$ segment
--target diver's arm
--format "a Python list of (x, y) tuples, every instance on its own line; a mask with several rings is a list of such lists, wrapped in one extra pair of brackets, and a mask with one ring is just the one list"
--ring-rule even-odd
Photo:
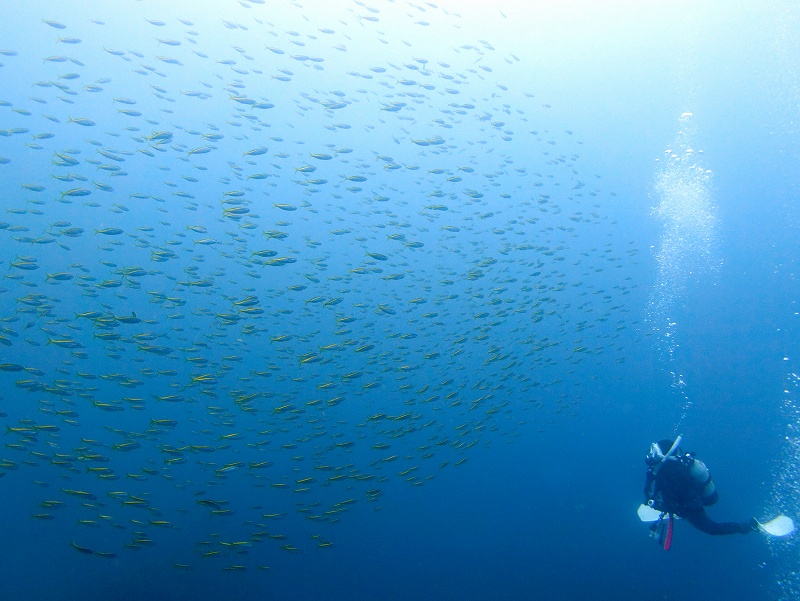
[(646, 471), (646, 479), (644, 487), (644, 497), (646, 502), (652, 499), (655, 491), (654, 490), (653, 481), (656, 479), (651, 470)]

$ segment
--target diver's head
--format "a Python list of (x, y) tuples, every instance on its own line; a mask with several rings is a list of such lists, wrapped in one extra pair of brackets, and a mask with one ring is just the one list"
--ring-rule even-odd
[[(652, 443), (645, 460), (648, 466), (656, 466), (660, 464), (669, 456), (678, 454), (678, 448), (672, 449), (675, 445), (676, 441), (669, 439), (663, 439), (655, 443)], [(680, 436), (677, 441), (678, 442), (680, 442)], [(671, 449), (674, 453), (670, 453)]]

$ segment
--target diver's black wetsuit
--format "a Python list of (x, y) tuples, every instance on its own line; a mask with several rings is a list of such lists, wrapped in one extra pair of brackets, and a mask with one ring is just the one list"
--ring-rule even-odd
[(716, 490), (709, 498), (702, 498), (703, 484), (691, 478), (688, 461), (666, 461), (654, 476), (651, 468), (646, 474), (645, 497), (648, 501), (654, 500), (653, 507), (658, 510), (673, 514), (686, 520), (699, 530), (711, 535), (744, 534), (758, 529), (754, 519), (743, 523), (734, 522), (716, 523), (705, 514), (704, 505), (711, 505), (719, 499)]
[(740, 533), (744, 534), (755, 530), (757, 528), (750, 522), (727, 522), (717, 523), (710, 519), (703, 508), (698, 508), (682, 515), (676, 514), (685, 519), (696, 528), (701, 531), (711, 535), (723, 535)]

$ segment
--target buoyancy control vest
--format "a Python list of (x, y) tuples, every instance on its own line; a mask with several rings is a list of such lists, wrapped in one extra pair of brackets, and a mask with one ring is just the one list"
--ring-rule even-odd
[(648, 470), (645, 488), (645, 494), (649, 505), (658, 510), (679, 515), (707, 506), (713, 505), (719, 499), (716, 489), (707, 466), (700, 459), (695, 459), (693, 453), (676, 453), (670, 457), (655, 471), (652, 467)]

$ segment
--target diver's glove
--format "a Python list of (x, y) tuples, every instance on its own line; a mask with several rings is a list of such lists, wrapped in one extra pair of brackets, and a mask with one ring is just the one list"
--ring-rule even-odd
[(751, 518), (751, 519), (747, 521), (740, 524), (740, 533), (745, 534), (754, 531), (759, 531), (759, 523), (755, 518)]

